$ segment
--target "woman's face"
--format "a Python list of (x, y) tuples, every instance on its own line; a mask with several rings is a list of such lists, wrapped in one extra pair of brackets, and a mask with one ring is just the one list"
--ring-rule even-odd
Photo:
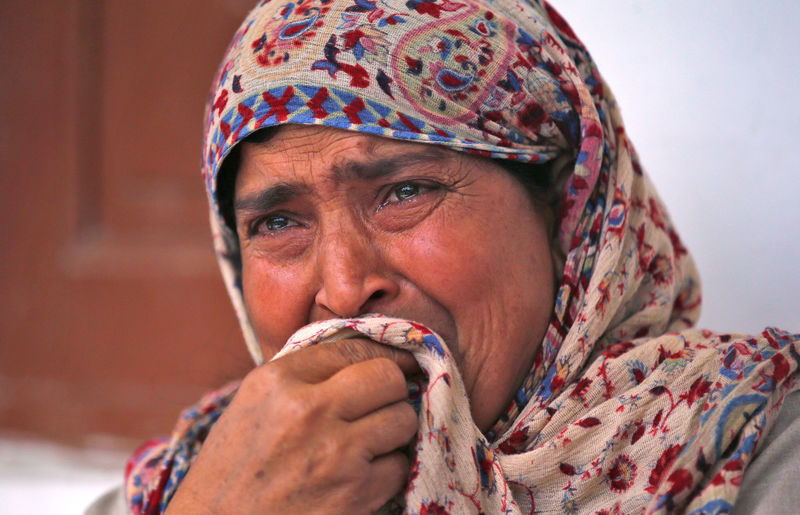
[(453, 353), (464, 380), (476, 425), (485, 431), (495, 422), (528, 372), (535, 353), (544, 336), (553, 303), (553, 271), (545, 220), (535, 209), (525, 189), (511, 175), (490, 161), (436, 146), (399, 141), (325, 127), (290, 125), (281, 127), (267, 143), (243, 144), (234, 197), (234, 208), (242, 255), (243, 292), (250, 319), (266, 356), (274, 355), (295, 331), (310, 322), (336, 317), (350, 317), (373, 312), (420, 322), (441, 335)]

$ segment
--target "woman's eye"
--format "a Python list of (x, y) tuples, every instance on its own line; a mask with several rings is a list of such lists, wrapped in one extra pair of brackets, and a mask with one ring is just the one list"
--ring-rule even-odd
[(280, 215), (271, 215), (261, 219), (254, 224), (252, 232), (253, 234), (264, 233), (268, 233), (282, 230), (295, 225), (298, 224), (286, 216)]
[(451, 190), (449, 186), (430, 179), (422, 178), (387, 184), (381, 191), (382, 199), (375, 212), (375, 223), (383, 230), (391, 232), (408, 230), (424, 220), (437, 208)]
[(394, 187), (392, 192), (398, 201), (406, 200), (415, 196), (420, 193), (421, 187), (417, 184), (409, 183), (405, 183)]
[(378, 210), (393, 204), (401, 204), (406, 201), (410, 200), (431, 190), (436, 189), (434, 185), (421, 184), (417, 182), (405, 182), (392, 186), (388, 193), (378, 208)]

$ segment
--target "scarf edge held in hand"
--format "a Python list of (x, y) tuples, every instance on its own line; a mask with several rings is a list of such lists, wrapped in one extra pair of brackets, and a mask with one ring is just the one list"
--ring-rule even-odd
[[(421, 324), (375, 315), (353, 319), (324, 321), (299, 330), (276, 357), (355, 333), (412, 352), (429, 380), (412, 396), (418, 405), (420, 426), (415, 445), (412, 472), (404, 499), (384, 509), (388, 512), (404, 507), (406, 513), (477, 513), (586, 512), (617, 513), (662, 512), (715, 513), (728, 511), (734, 504), (742, 474), (773, 422), (787, 392), (797, 388), (800, 337), (769, 328), (757, 336), (721, 335), (695, 330), (617, 344), (593, 360), (581, 380), (567, 388), (546, 407), (522, 413), (509, 435), (490, 443), (472, 422), (463, 383), (445, 342)], [(170, 441), (150, 442), (130, 460), (127, 489), (134, 513), (162, 513), (200, 449), (202, 442), (239, 385), (233, 382), (185, 411)], [(678, 429), (692, 428), (688, 438), (679, 438)], [(674, 386), (688, 383), (692, 377), (688, 390)], [(607, 493), (598, 496), (599, 486)]]

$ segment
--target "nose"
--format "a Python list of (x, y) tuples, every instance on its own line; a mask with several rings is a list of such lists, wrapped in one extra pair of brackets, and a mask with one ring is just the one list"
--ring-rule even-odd
[(315, 298), (317, 313), (313, 318), (327, 318), (333, 316), (341, 318), (353, 317), (372, 312), (385, 312), (392, 299), (396, 298), (400, 289), (396, 280), (390, 277), (383, 254), (383, 250), (359, 227), (338, 227), (323, 238), (318, 251), (316, 264), (320, 280), (320, 286)]

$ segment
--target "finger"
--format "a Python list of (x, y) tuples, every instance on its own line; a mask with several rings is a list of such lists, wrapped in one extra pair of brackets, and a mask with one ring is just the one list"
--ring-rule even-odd
[(370, 459), (393, 452), (409, 443), (417, 432), (418, 426), (418, 420), (417, 415), (413, 408), (405, 401), (400, 401), (371, 413), (352, 423), (350, 431), (354, 440), (360, 442), (367, 454), (365, 458)]
[(358, 337), (341, 340), (332, 344), (337, 347), (342, 356), (349, 360), (351, 364), (372, 359), (381, 358), (387, 358), (395, 362), (406, 375), (413, 375), (421, 371), (416, 361), (410, 352), (387, 345), (373, 341), (365, 337)]
[(351, 421), (358, 419), (375, 410), (408, 398), (408, 388), (402, 371), (396, 363), (386, 358), (379, 358), (367, 361), (363, 361), (347, 367), (334, 374), (331, 378), (323, 383), (326, 395), (331, 403), (336, 406), (335, 413), (344, 420)]
[(353, 364), (381, 357), (390, 359), (396, 363), (405, 374), (413, 374), (419, 372), (419, 367), (411, 354), (405, 351), (384, 345), (365, 338), (352, 338), (329, 343), (316, 345), (282, 357), (273, 362), (289, 369), (291, 375), (310, 384), (315, 384), (326, 380), (341, 370)]
[(404, 490), (407, 482), (410, 467), (408, 458), (400, 452), (393, 452), (379, 457), (372, 461), (370, 472), (370, 480), (366, 489), (364, 501), (371, 513), (376, 511), (394, 496)]

